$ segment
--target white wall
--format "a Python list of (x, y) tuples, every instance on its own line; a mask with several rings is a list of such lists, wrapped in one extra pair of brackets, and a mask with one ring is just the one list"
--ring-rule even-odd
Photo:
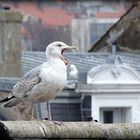
[[(96, 94), (92, 95), (92, 117), (97, 120), (102, 121), (100, 115), (100, 109), (103, 108), (114, 108), (118, 109), (122, 108), (124, 109), (122, 113), (125, 118), (125, 121), (123, 117), (120, 122), (129, 122), (136, 123), (140, 122), (140, 106), (139, 108), (140, 100), (140, 94), (131, 93), (127, 94), (120, 93), (120, 94), (111, 93), (107, 94), (103, 93), (104, 94)], [(118, 113), (120, 113), (119, 111)], [(117, 110), (116, 111), (117, 113)]]
[[(116, 60), (114, 61), (118, 63), (111, 64), (106, 64), (96, 67), (95, 67), (88, 72), (87, 79), (87, 83), (89, 84), (98, 85), (102, 85), (97, 88), (93, 89), (92, 100), (92, 117), (102, 122), (102, 113), (101, 109), (105, 108), (108, 109), (112, 108), (114, 111), (114, 122), (129, 122), (136, 123), (140, 122), (140, 92), (139, 88), (140, 84), (140, 74), (134, 69), (128, 65), (120, 63), (119, 63), (120, 62)], [(101, 86), (104, 84), (104, 87)], [(105, 87), (109, 87), (110, 88), (105, 88)]]

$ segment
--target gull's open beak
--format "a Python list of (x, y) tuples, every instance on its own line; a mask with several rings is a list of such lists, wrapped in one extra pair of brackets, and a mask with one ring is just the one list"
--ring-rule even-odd
[(66, 50), (77, 50), (78, 52), (78, 47), (74, 46), (68, 46), (70, 47), (66, 48)]
[(74, 46), (68, 46), (67, 44), (67, 46), (63, 48), (61, 53), (62, 55), (64, 51), (67, 50), (69, 51), (74, 50), (78, 50), (78, 47)]
[(68, 51), (74, 50), (72, 49), (78, 50), (78, 47), (74, 46), (68, 46), (64, 48), (63, 48), (61, 52), (61, 56), (60, 56), (62, 60), (63, 60), (66, 65), (68, 64), (68, 60), (66, 58), (63, 54), (65, 50), (70, 50)]
[(78, 50), (78, 47), (74, 46), (70, 46), (71, 50), (72, 49)]

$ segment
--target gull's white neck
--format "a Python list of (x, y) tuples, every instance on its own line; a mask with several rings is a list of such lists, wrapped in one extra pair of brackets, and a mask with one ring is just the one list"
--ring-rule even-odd
[[(53, 65), (58, 65), (59, 67), (62, 66), (66, 67), (66, 65), (64, 62), (60, 57), (56, 57), (56, 56), (50, 56), (47, 58), (47, 63), (53, 64)], [(59, 65), (61, 65), (59, 66)]]

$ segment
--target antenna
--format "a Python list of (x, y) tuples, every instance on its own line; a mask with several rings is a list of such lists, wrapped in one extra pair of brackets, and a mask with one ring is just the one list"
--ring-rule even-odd
[(114, 42), (111, 47), (112, 51), (112, 55), (114, 55), (115, 57), (116, 53), (116, 44)]
[(117, 51), (116, 43), (117, 39), (121, 36), (124, 31), (123, 27), (122, 29), (118, 30), (120, 31), (115, 30), (109, 33), (109, 37), (106, 42), (111, 48), (112, 50), (112, 55), (116, 55), (116, 49)]

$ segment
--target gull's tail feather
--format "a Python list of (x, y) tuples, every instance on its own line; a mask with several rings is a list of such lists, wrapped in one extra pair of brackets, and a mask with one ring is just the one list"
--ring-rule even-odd
[(12, 99), (12, 98), (16, 98), (13, 96), (11, 97), (7, 97), (1, 100), (0, 99), (0, 103), (3, 103), (8, 101)]
[(4, 103), (1, 105), (6, 108), (7, 107), (12, 107), (22, 102), (21, 101), (20, 99), (15, 97), (16, 96), (11, 96), (13, 97), (8, 98), (10, 97), (3, 98), (5, 99), (0, 100), (0, 103)]

